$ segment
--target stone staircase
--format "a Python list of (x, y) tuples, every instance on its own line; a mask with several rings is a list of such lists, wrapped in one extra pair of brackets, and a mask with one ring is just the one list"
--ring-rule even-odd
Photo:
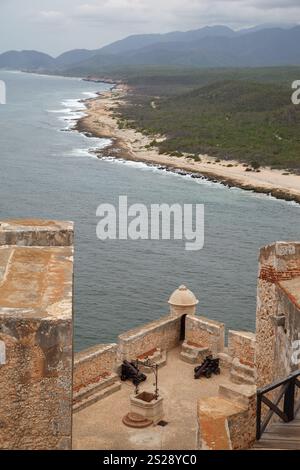
[(182, 349), (180, 355), (182, 361), (192, 364), (198, 364), (200, 365), (203, 361), (210, 353), (209, 349), (196, 344), (197, 343), (193, 343), (185, 341), (184, 341), (182, 345)]
[(260, 440), (255, 442), (252, 450), (300, 450), (300, 412), (295, 420), (288, 423), (278, 422), (271, 424), (263, 434)]
[(255, 369), (247, 365), (241, 363), (238, 358), (233, 359), (231, 366), (230, 375), (230, 377), (231, 381), (236, 384), (243, 384), (254, 385), (255, 383)]
[(118, 375), (114, 373), (112, 373), (104, 378), (100, 378), (100, 380), (94, 383), (88, 385), (82, 388), (78, 391), (73, 394), (73, 413), (77, 412), (95, 403), (117, 391), (121, 389), (121, 384)]

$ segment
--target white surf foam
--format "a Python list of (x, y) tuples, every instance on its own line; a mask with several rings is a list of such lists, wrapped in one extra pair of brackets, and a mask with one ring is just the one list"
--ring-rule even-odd
[(83, 103), (81, 99), (68, 99), (61, 102), (62, 105), (68, 108), (72, 108), (77, 110), (81, 109), (86, 109), (86, 107), (84, 103)]
[(80, 148), (75, 148), (70, 151), (70, 152), (65, 154), (65, 156), (70, 157), (84, 157), (84, 158), (88, 157), (93, 158), (97, 158), (97, 155), (94, 153), (93, 152), (94, 149)]
[(153, 173), (158, 173), (162, 175), (179, 178), (184, 178), (192, 181), (198, 184), (204, 184), (208, 186), (212, 186), (222, 188), (225, 186), (221, 183), (211, 181), (206, 178), (201, 176), (196, 178), (192, 176), (193, 175), (188, 173), (186, 174), (181, 174), (175, 171), (155, 165), (148, 164), (148, 163), (132, 161), (119, 158), (119, 159), (112, 157), (103, 157), (98, 157), (102, 160), (114, 164), (119, 164), (124, 165), (141, 170), (155, 172)]
[(72, 111), (70, 108), (64, 108), (60, 109), (55, 109), (51, 110), (51, 109), (49, 110), (48, 108), (47, 112), (49, 113), (60, 114), (65, 113), (63, 114), (68, 113)]
[(91, 99), (93, 98), (97, 98), (98, 96), (97, 92), (83, 92), (82, 94), (88, 98), (88, 99), (91, 98)]

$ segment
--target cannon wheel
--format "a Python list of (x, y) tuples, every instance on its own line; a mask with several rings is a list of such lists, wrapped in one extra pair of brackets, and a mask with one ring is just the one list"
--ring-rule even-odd
[(218, 367), (215, 371), (215, 374), (218, 375), (221, 373), (220, 367), (219, 369)]
[(120, 379), (121, 377), (121, 381), (126, 381), (127, 379), (128, 378), (124, 375), (121, 375)]
[(212, 372), (208, 370), (208, 371), (205, 372), (205, 377), (207, 378), (211, 378)]

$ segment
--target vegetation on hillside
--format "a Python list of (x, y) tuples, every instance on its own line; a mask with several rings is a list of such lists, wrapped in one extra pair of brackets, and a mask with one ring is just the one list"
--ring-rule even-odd
[(133, 92), (129, 94), (128, 102), (119, 108), (119, 122), (122, 127), (133, 127), (150, 135), (162, 134), (167, 138), (162, 142), (153, 141), (152, 145), (158, 147), (160, 152), (177, 155), (187, 153), (198, 159), (200, 154), (206, 153), (212, 156), (228, 159), (234, 159), (256, 165), (268, 165), (272, 167), (300, 170), (300, 107), (293, 105), (291, 101), (291, 83), (300, 77), (300, 67), (290, 68), (234, 69), (209, 69), (204, 71), (170, 68), (145, 68), (137, 73), (136, 69), (117, 71), (109, 75), (125, 81), (133, 87)]

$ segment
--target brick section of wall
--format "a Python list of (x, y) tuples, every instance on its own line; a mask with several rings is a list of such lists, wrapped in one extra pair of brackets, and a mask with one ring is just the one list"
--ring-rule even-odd
[(203, 317), (187, 316), (186, 319), (186, 325), (185, 340), (193, 343), (197, 344), (202, 347), (208, 347), (212, 354), (216, 354), (224, 350), (225, 332), (225, 325), (216, 321), (210, 320)]
[[(274, 358), (276, 369), (276, 378), (283, 378), (300, 369), (299, 354), (297, 351), (299, 351), (300, 328), (300, 310), (296, 304), (292, 301), (285, 291), (279, 288), (278, 297), (278, 312), (284, 313), (285, 321), (282, 326), (275, 326), (275, 332), (276, 339), (274, 351)], [(300, 289), (300, 277), (299, 279), (299, 291)]]
[[(300, 332), (300, 325), (296, 322), (297, 316), (295, 310), (299, 311), (297, 305), (297, 298), (292, 294), (300, 290), (297, 284), (299, 280), (300, 264), (300, 242), (287, 243), (283, 242), (278, 242), (261, 249), (259, 260), (259, 273), (257, 299), (256, 328), (256, 360), (258, 387), (262, 387), (270, 384), (274, 381), (283, 378), (288, 375), (293, 368), (291, 362), (291, 350), (292, 342)], [(284, 317), (284, 325), (275, 322), (277, 317)]]
[(76, 391), (81, 388), (99, 380), (99, 378), (107, 373), (115, 372), (117, 357), (117, 344), (114, 343), (110, 344), (101, 344), (83, 351), (75, 354), (74, 358), (73, 389)]
[(0, 245), (35, 246), (72, 246), (74, 239), (73, 222), (53, 221), (48, 221), (36, 219), (27, 219), (25, 220), (14, 220), (0, 221)]
[(167, 316), (159, 320), (150, 323), (139, 328), (134, 329), (119, 336), (118, 361), (129, 360), (134, 360), (139, 356), (148, 352), (156, 348), (160, 348), (161, 350), (168, 351), (179, 345), (181, 329), (181, 317)]
[(228, 351), (229, 355), (233, 358), (238, 358), (241, 363), (249, 366), (254, 368), (255, 362), (255, 349), (256, 345), (255, 334), (250, 332), (237, 331), (229, 330), (228, 335)]

